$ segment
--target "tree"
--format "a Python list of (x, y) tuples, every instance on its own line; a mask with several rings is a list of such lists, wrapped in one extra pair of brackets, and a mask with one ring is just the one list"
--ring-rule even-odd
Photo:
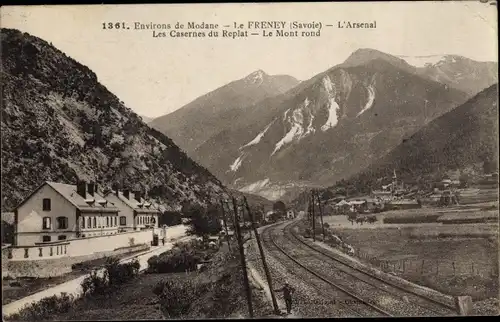
[(278, 201), (273, 204), (273, 211), (278, 213), (282, 215), (286, 212), (286, 206), (283, 201)]
[(353, 225), (357, 218), (357, 213), (353, 212), (349, 212), (347, 215), (348, 219), (351, 223)]
[(211, 205), (206, 209), (198, 205), (184, 207), (183, 212), (190, 220), (190, 226), (188, 230), (188, 234), (201, 236), (201, 237), (205, 238), (209, 235), (214, 235), (219, 233), (222, 227), (221, 226), (219, 218), (218, 210), (215, 206)]

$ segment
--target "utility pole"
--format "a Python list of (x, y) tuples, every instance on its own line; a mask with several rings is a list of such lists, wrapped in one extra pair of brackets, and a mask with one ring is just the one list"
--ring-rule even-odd
[(221, 205), (223, 221), (224, 225), (225, 232), (226, 234), (226, 238), (228, 246), (230, 253), (232, 253), (229, 239), (227, 223), (224, 206), (224, 201), (223, 203), (222, 198), (220, 201)]
[(311, 193), (311, 197), (312, 203), (311, 207), (312, 217), (312, 227), (313, 242), (315, 242), (315, 220), (314, 203), (314, 190), (312, 190)]
[(323, 239), (324, 242), (325, 240), (325, 233), (323, 219), (323, 211), (322, 209), (320, 197), (318, 192), (316, 192), (316, 194), (318, 202), (318, 206), (320, 214), (321, 224)]
[(265, 259), (265, 255), (261, 244), (260, 239), (253, 214), (250, 209), (247, 202), (246, 197), (244, 197), (244, 202), (252, 223), (252, 227), (254, 232), (257, 243), (261, 257), (269, 288), (271, 296), (273, 306), (275, 314), (277, 315), (281, 314), (276, 300), (272, 283), (272, 279)]
[(242, 237), (240, 228), (236, 201), (234, 197), (232, 198), (234, 213), (235, 225), (238, 241), (239, 250), (242, 269), (243, 275), (243, 279), (245, 286), (247, 297), (247, 301), (250, 318), (253, 318), (253, 308), (252, 304), (251, 291), (248, 280), (246, 264), (244, 252)]

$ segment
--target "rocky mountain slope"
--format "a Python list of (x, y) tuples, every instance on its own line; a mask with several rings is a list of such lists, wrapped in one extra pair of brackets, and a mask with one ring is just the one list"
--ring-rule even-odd
[(150, 125), (168, 136), (184, 150), (190, 153), (206, 141), (210, 137), (222, 131), (238, 118), (245, 116), (245, 108), (267, 98), (284, 93), (299, 83), (295, 78), (285, 75), (267, 75), (264, 71), (259, 70), (244, 78), (230, 83), (198, 98), (192, 102), (173, 112), (153, 120)]
[(395, 168), (401, 178), (407, 178), (411, 181), (418, 181), (426, 176), (441, 175), (449, 171), (476, 169), (482, 169), (485, 163), (494, 165), (498, 172), (498, 84), (494, 84), (481, 92), (462, 105), (434, 120), (407, 139), (385, 156), (378, 160), (366, 170), (355, 176), (349, 181), (359, 187), (376, 188), (376, 180), (385, 177), (390, 177)]
[[(483, 174), (486, 168), (490, 172), (498, 171), (498, 133), (498, 85), (494, 84), (481, 92), (462, 105), (434, 120), (405, 140), (388, 154), (377, 160), (366, 169), (345, 180), (341, 180), (327, 189), (320, 189), (324, 199), (330, 198), (340, 191), (344, 195), (365, 195), (371, 191), (380, 189), (382, 184), (391, 183), (394, 171), (396, 171), (398, 178), (407, 184), (413, 184), (425, 189), (432, 188), (432, 184), (443, 179), (448, 174), (459, 175), (469, 173)], [(306, 204), (309, 193), (305, 191), (297, 195), (293, 203), (297, 206), (301, 207)]]
[(355, 174), (386, 154), (425, 124), (449, 111), (467, 99), (466, 94), (449, 86), (418, 75), (415, 67), (396, 57), (373, 50), (358, 50), (343, 63), (300, 84), (286, 93), (260, 102), (246, 109), (248, 113), (234, 122), (231, 127), (212, 137), (190, 154), (231, 187), (250, 193), (257, 193), (271, 199), (276, 199), (289, 191), (297, 191), (307, 187), (330, 185), (337, 180)]
[(416, 72), (421, 75), (467, 93), (471, 97), (486, 88), (498, 82), (497, 73), (498, 67), (498, 63), (494, 62), (479, 62), (462, 56), (454, 55), (434, 55), (430, 56), (421, 56), (407, 57), (399, 56), (411, 65), (416, 67)]
[(133, 189), (147, 189), (149, 196), (162, 200), (172, 209), (178, 209), (183, 202), (205, 204), (223, 192), (223, 186), (210, 172), (187, 157), (169, 138), (144, 124), (141, 119), (100, 83), (96, 74), (43, 40), (15, 30), (1, 28), (2, 62), (2, 80), (3, 89), (1, 131), (2, 139), (2, 211), (16, 205), (43, 181), (48, 180), (75, 184), (77, 179), (98, 180), (103, 188), (116, 184)]

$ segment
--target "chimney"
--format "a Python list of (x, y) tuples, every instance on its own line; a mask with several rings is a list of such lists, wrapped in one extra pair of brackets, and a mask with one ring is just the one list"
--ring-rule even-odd
[(139, 202), (141, 202), (141, 192), (139, 191), (135, 191), (134, 194), (134, 198)]
[(88, 192), (90, 196), (94, 196), (94, 189), (95, 185), (94, 182), (89, 182), (87, 186), (88, 188)]
[(82, 197), (85, 199), (86, 197), (86, 183), (87, 182), (78, 180), (77, 183), (77, 193)]
[(123, 192), (123, 194), (126, 199), (130, 199), (130, 191), (128, 189), (124, 189)]
[(115, 193), (118, 197), (119, 195), (119, 188), (117, 184), (114, 189), (115, 191)]

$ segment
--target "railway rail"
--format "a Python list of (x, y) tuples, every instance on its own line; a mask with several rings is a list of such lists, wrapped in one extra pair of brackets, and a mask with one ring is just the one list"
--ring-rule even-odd
[[(287, 260), (297, 266), (305, 273), (314, 277), (321, 282), (353, 299), (357, 305), (349, 305), (349, 309), (356, 315), (371, 316), (424, 316), (455, 315), (455, 310), (453, 306), (404, 288), (356, 267), (347, 260), (326, 250), (319, 249), (305, 241), (295, 234), (292, 229), (297, 223), (293, 222), (286, 224), (274, 225), (266, 228), (262, 232), (263, 240), (269, 251), (274, 250)], [(272, 234), (277, 230), (276, 227), (281, 227), (282, 235)], [(327, 289), (323, 288), (319, 291), (324, 293)]]

